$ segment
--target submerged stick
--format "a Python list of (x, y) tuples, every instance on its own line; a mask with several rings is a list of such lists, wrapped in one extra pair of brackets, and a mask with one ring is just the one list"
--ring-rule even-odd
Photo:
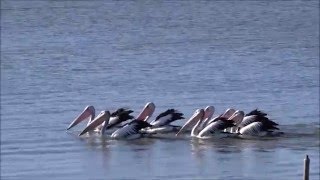
[(304, 173), (303, 180), (309, 180), (309, 170), (310, 160), (307, 154), (304, 160)]

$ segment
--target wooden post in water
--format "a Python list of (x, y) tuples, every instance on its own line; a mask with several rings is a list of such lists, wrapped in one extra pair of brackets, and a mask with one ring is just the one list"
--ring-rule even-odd
[(310, 160), (307, 154), (304, 160), (304, 173), (303, 180), (309, 180), (309, 172)]

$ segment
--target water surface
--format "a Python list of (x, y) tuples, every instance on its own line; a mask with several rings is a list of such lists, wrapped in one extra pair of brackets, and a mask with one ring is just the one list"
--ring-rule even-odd
[[(319, 179), (319, 1), (313, 1), (144, 1), (31, 1), (13, 1), (3, 0), (1, 4), (1, 179), (296, 179), (302, 177), (303, 159), (306, 153), (311, 157), (311, 179)], [(247, 111), (257, 108), (264, 110), (277, 122), (285, 133), (284, 137), (267, 140), (249, 140), (229, 139), (205, 141), (193, 139), (188, 137), (176, 139), (142, 139), (134, 141), (117, 141), (97, 136), (77, 136), (84, 124), (66, 133), (66, 127), (86, 105), (94, 105), (97, 111), (127, 106), (135, 110), (134, 115), (150, 100), (157, 105), (155, 115), (169, 108), (177, 108), (189, 118), (196, 108), (214, 105), (218, 114), (231, 107)]]

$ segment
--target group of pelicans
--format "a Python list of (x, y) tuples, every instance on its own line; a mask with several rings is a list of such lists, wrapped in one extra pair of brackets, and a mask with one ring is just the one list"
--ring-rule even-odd
[(184, 133), (189, 133), (193, 137), (204, 139), (215, 137), (222, 137), (235, 136), (245, 138), (268, 136), (277, 136), (283, 133), (279, 131), (278, 124), (268, 118), (266, 113), (256, 109), (246, 114), (243, 111), (230, 108), (223, 113), (214, 117), (215, 108), (212, 106), (208, 106), (203, 109), (197, 109), (193, 114), (186, 122), (183, 126), (172, 125), (171, 123), (178, 120), (185, 119), (182, 113), (175, 109), (169, 109), (159, 114), (155, 119), (150, 122), (148, 122), (155, 110), (155, 104), (149, 101), (137, 117), (130, 115), (133, 111), (133, 110), (126, 108), (120, 108), (111, 113), (107, 110), (102, 111), (95, 117), (95, 108), (92, 106), (87, 106), (79, 116), (71, 123), (67, 129), (68, 130), (85, 120), (89, 119), (87, 125), (79, 135), (80, 136), (85, 134), (94, 132), (106, 136), (117, 139), (133, 139), (143, 137), (147, 137), (168, 134), (178, 136)]

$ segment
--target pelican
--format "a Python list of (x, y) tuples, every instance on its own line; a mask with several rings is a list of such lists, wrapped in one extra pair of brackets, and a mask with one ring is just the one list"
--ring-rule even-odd
[(279, 135), (284, 133), (282, 132), (274, 132), (274, 130), (279, 130), (278, 125), (278, 124), (268, 118), (266, 113), (263, 112), (256, 109), (249, 113), (245, 116), (240, 124), (238, 124), (237, 129), (237, 134), (241, 137), (248, 138), (256, 136), (258, 137), (262, 136)]
[[(132, 110), (128, 110), (123, 108), (119, 108), (118, 110), (112, 113), (108, 123), (107, 124), (106, 128), (105, 126), (106, 131), (108, 129), (110, 129), (117, 126), (123, 122), (124, 122), (130, 119), (134, 119), (135, 118), (131, 115), (129, 114), (133, 112)], [(103, 123), (102, 126), (104, 125)]]
[(154, 127), (156, 128), (157, 127), (168, 125), (173, 122), (177, 120), (184, 119), (183, 115), (184, 114), (175, 109), (169, 109), (159, 114), (150, 124)]
[(139, 120), (146, 121), (151, 117), (155, 110), (155, 106), (156, 107), (154, 103), (153, 102), (150, 102), (146, 103), (146, 104), (141, 112), (136, 118), (136, 120)]
[(99, 115), (93, 120), (92, 121), (91, 123), (86, 126), (86, 128), (78, 135), (80, 136), (95, 129), (97, 127), (101, 125), (102, 124), (103, 124), (101, 129), (98, 131), (101, 131), (103, 134), (105, 131), (107, 126), (108, 126), (111, 115), (109, 111), (101, 111)]
[(265, 124), (269, 124), (275, 126), (279, 125), (278, 124), (268, 118), (266, 113), (263, 112), (256, 109), (252, 111), (245, 115), (244, 120), (243, 118), (242, 122), (237, 126), (241, 128), (254, 122), (265, 122)]
[(280, 132), (276, 132), (275, 134), (274, 130), (278, 130), (280, 129), (270, 124), (266, 123), (266, 121), (261, 121), (263, 122), (255, 122), (248, 124), (250, 125), (245, 126), (242, 128), (239, 127), (237, 130), (237, 133), (240, 137), (245, 138), (257, 137), (266, 136), (274, 136), (279, 135), (284, 133)]
[(196, 136), (195, 132), (198, 128), (198, 125), (199, 127), (201, 123), (204, 118), (205, 113), (203, 109), (196, 109), (196, 110), (186, 123), (184, 124), (176, 134), (176, 136), (177, 136), (183, 132), (183, 130), (188, 129), (192, 127), (193, 127), (191, 131), (191, 136)]
[(161, 134), (166, 133), (177, 132), (180, 128), (180, 126), (171, 125), (171, 123), (177, 120), (179, 120), (184, 119), (183, 115), (184, 114), (175, 109), (169, 109), (159, 114), (155, 119), (156, 120), (151, 121), (150, 125), (153, 126), (143, 129), (142, 131), (147, 134)]
[(191, 135), (192, 137), (203, 138), (210, 138), (219, 134), (219, 137), (222, 133), (225, 137), (225, 135), (230, 135), (231, 133), (222, 131), (227, 128), (235, 126), (236, 122), (243, 118), (240, 114), (236, 115), (231, 118), (231, 117), (228, 119), (224, 117), (220, 116), (216, 117), (212, 122), (208, 124), (202, 129), (200, 126), (204, 119), (205, 116), (206, 118), (205, 111), (202, 109), (197, 109), (193, 115), (185, 124), (176, 135), (180, 134), (184, 129), (190, 126), (190, 124), (195, 124), (191, 131)]
[[(122, 122), (123, 122), (129, 119), (133, 119), (134, 117), (130, 115), (133, 111), (129, 109), (123, 108), (119, 108), (119, 109), (112, 113), (111, 116), (109, 123), (109, 127), (108, 128), (114, 127), (115, 126)], [(68, 130), (75, 126), (81, 122), (89, 118), (89, 120), (87, 124), (87, 127), (95, 118), (95, 108), (92, 106), (87, 106), (79, 116), (71, 123), (67, 129)], [(143, 109), (136, 119), (143, 120), (148, 119), (153, 113), (155, 109), (155, 107), (154, 103), (150, 102), (148, 102)]]
[(147, 127), (151, 127), (151, 126), (148, 122), (139, 120), (134, 120), (132, 121), (121, 128), (117, 130), (113, 133), (111, 134), (111, 138), (119, 139), (123, 138), (128, 139), (135, 139), (140, 137), (144, 134), (139, 132), (141, 131), (140, 130)]
[[(236, 126), (236, 125), (240, 123), (244, 116), (244, 113), (239, 112), (234, 114), (230, 117), (228, 118), (222, 117), (218, 117), (216, 118), (209, 124), (203, 129), (202, 129), (198, 135), (200, 138), (213, 135), (218, 133), (219, 134), (225, 135), (229, 135), (233, 133), (232, 128)], [(231, 130), (232, 131), (228, 132), (224, 130), (228, 128), (231, 128)]]
[(200, 124), (200, 129), (203, 129), (208, 123), (209, 125), (209, 122), (213, 116), (213, 115), (215, 111), (215, 110), (214, 106), (208, 106), (203, 110), (205, 111), (203, 123)]
[[(133, 139), (138, 138), (142, 136), (142, 132), (141, 134), (140, 131), (142, 128), (149, 127), (151, 126), (148, 122), (140, 120), (135, 119), (128, 123), (122, 127), (113, 132), (110, 137), (116, 139), (124, 138), (127, 139)], [(101, 111), (101, 112), (84, 130), (78, 135), (80, 136), (86, 133), (91, 131), (101, 124), (103, 124), (103, 126), (100, 131), (102, 135), (105, 134), (107, 128), (109, 123), (109, 120), (111, 116), (109, 111)]]
[[(96, 129), (97, 127), (101, 125), (102, 126), (100, 130), (101, 134), (105, 134), (106, 130), (107, 130), (112, 127), (115, 126), (116, 123), (122, 122), (124, 122), (120, 120), (124, 118), (128, 115), (120, 111), (121, 112), (117, 112), (119, 118), (115, 120), (113, 120), (109, 117), (111, 116), (98, 116), (78, 135), (80, 136), (86, 133)], [(137, 128), (138, 127), (140, 127), (139, 124), (142, 124), (144, 129), (144, 125), (147, 123), (148, 124), (145, 120), (149, 118), (153, 113), (155, 109), (155, 107), (154, 103), (150, 102), (146, 104), (142, 111), (137, 117), (137, 118), (114, 132), (111, 136), (111, 137), (118, 136), (116, 132), (120, 133), (117, 131), (121, 129), (122, 129), (130, 124), (138, 124)], [(145, 123), (136, 122), (138, 123), (131, 123), (136, 121), (141, 121)], [(121, 132), (123, 131), (125, 130), (121, 130)]]
[[(208, 119), (205, 125), (204, 126), (206, 126), (208, 124), (212, 123), (216, 118), (220, 118), (220, 117), (228, 119), (229, 118), (236, 112), (236, 110), (232, 108), (228, 108), (224, 113), (212, 119)], [(205, 113), (208, 113), (206, 110)]]
[[(92, 106), (87, 106), (79, 116), (68, 126), (67, 131), (81, 122), (89, 118), (89, 120), (87, 124), (87, 126), (94, 120), (95, 116), (95, 108)], [(110, 121), (112, 125), (116, 125), (129, 119), (133, 119), (133, 116), (130, 115), (133, 111), (129, 109), (124, 108), (120, 108), (111, 114), (111, 119)]]
[[(130, 115), (133, 111), (129, 109), (124, 108), (120, 108), (111, 114), (110, 121), (110, 127), (120, 124), (120, 123), (130, 119), (133, 119), (134, 117)], [(89, 120), (87, 124), (87, 126), (94, 120), (95, 116), (95, 110), (93, 106), (87, 106), (79, 116), (71, 123), (67, 129), (68, 130), (75, 126), (81, 122), (89, 118)]]
[(235, 125), (236, 126), (229, 127), (224, 129), (224, 132), (235, 133), (237, 129), (237, 128), (241, 122), (242, 122), (244, 117), (245, 117), (245, 115), (243, 111), (237, 110), (238, 111), (234, 111), (233, 115), (232, 113), (231, 116), (227, 116), (228, 118), (228, 120), (233, 120)]
[(80, 115), (78, 115), (78, 117), (72, 122), (71, 123), (68, 127), (67, 130), (68, 130), (75, 126), (81, 122), (85, 120), (90, 117), (89, 121), (88, 121), (87, 125), (89, 125), (95, 117), (95, 110), (94, 106), (86, 106)]

